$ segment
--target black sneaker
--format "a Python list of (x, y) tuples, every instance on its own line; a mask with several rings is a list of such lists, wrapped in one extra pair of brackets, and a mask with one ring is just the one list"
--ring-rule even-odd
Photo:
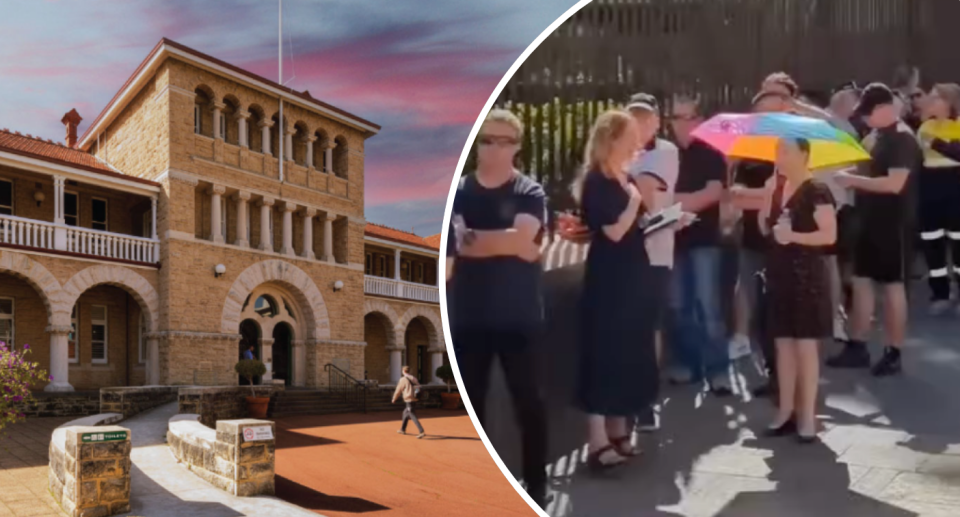
[(901, 373), (902, 369), (901, 359), (899, 350), (891, 348), (887, 348), (884, 354), (871, 371), (872, 375), (876, 377), (883, 377), (895, 375)]
[(826, 366), (833, 368), (847, 368), (851, 369), (858, 368), (870, 368), (870, 358), (869, 353), (865, 346), (861, 343), (849, 342), (844, 347), (840, 353), (828, 358), (825, 362)]
[(643, 411), (637, 416), (636, 426), (636, 430), (641, 433), (652, 433), (658, 431), (660, 427), (659, 424), (659, 416), (656, 407), (652, 407)]

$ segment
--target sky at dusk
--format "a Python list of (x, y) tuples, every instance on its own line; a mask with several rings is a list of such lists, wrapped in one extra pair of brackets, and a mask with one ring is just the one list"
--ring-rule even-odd
[[(297, 90), (309, 90), (312, 96), (383, 126), (380, 133), (367, 141), (365, 165), (366, 220), (425, 235), (440, 233), (445, 201), (465, 141), (484, 104), (505, 73), (530, 42), (577, 0), (391, 0), (288, 0), (284, 2), (285, 84)], [(84, 118), (81, 134), (163, 36), (276, 81), (277, 77), (277, 1), (262, 0), (138, 0), (108, 1), (5, 0), (4, 18), (0, 19), (0, 126), (61, 142), (64, 135), (61, 116), (74, 107)]]

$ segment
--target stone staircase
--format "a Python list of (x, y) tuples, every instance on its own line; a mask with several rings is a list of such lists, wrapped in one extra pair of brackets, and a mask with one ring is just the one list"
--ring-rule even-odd
[[(274, 418), (305, 415), (319, 415), (345, 413), (362, 412), (363, 408), (346, 400), (342, 394), (323, 390), (287, 390), (276, 393), (272, 398), (268, 410), (268, 418)], [(395, 404), (390, 402), (394, 391), (392, 387), (369, 388), (367, 395), (367, 412), (392, 411), (401, 411), (403, 406), (399, 402)], [(446, 390), (430, 386), (424, 389), (421, 395), (421, 407), (440, 407), (439, 392)]]

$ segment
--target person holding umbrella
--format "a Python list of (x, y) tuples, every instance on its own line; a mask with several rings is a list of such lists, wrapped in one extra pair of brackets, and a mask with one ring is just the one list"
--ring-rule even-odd
[(820, 182), (814, 182), (808, 166), (811, 148), (809, 141), (802, 138), (784, 138), (778, 145), (776, 158), (777, 174), (768, 188), (768, 197), (759, 217), (760, 229), (772, 241), (767, 254), (766, 286), (768, 291), (770, 333), (775, 338), (779, 402), (777, 415), (767, 431), (768, 435), (777, 436), (795, 432), (802, 443), (813, 442), (816, 436), (815, 411), (819, 378), (819, 341), (833, 335), (833, 309), (831, 304), (829, 271), (823, 257), (825, 249), (835, 243), (837, 230), (834, 202), (829, 189)]
[(870, 156), (852, 136), (822, 120), (783, 113), (760, 113), (748, 115), (728, 114), (718, 115), (700, 126), (693, 134), (730, 157), (773, 162), (778, 172), (766, 182), (763, 202), (757, 217), (761, 233), (772, 242), (765, 252), (768, 326), (769, 334), (775, 339), (779, 401), (777, 414), (767, 431), (767, 435), (780, 436), (796, 432), (803, 443), (815, 441), (817, 428), (815, 418), (816, 397), (819, 378), (818, 342), (833, 333), (833, 310), (830, 294), (830, 275), (823, 253), (836, 241), (836, 213), (830, 189), (820, 182), (815, 182), (810, 171), (865, 160)]

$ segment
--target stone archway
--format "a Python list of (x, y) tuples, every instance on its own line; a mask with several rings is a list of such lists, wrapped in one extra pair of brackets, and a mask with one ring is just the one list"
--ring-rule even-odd
[(398, 381), (404, 347), (403, 330), (396, 327), (401, 319), (391, 305), (381, 300), (367, 299), (364, 304), (364, 339), (367, 345), (364, 349), (364, 355), (365, 377), (384, 383)]
[[(54, 325), (53, 316), (58, 307), (64, 300), (64, 295), (61, 285), (53, 275), (41, 264), (31, 259), (24, 254), (6, 250), (0, 250), (0, 273), (7, 273), (26, 282), (36, 290), (47, 310), (48, 325)], [(68, 311), (66, 322), (70, 324), (70, 315)]]
[(443, 328), (439, 313), (419, 305), (414, 305), (404, 313), (398, 322), (397, 328), (404, 331), (411, 321), (418, 317), (425, 319), (429, 324), (425, 325), (428, 335), (431, 352), (438, 350), (443, 351)]
[(138, 302), (146, 314), (148, 334), (157, 333), (159, 309), (159, 295), (155, 288), (142, 276), (127, 268), (119, 266), (98, 265), (88, 267), (73, 275), (63, 286), (64, 298), (62, 303), (58, 305), (52, 317), (55, 325), (70, 325), (70, 316), (73, 306), (81, 295), (88, 290), (99, 285), (112, 285), (124, 289)]
[(330, 326), (328, 314), (322, 294), (307, 273), (290, 263), (280, 260), (266, 260), (250, 266), (239, 275), (231, 287), (224, 303), (221, 321), (221, 333), (235, 334), (240, 324), (243, 305), (248, 296), (260, 285), (269, 282), (280, 284), (288, 288), (292, 297), (301, 308), (307, 321), (305, 339), (330, 339)]
[(419, 319), (423, 322), (427, 332), (428, 341), (429, 345), (427, 350), (431, 356), (429, 372), (430, 372), (430, 384), (442, 384), (442, 382), (436, 375), (436, 370), (439, 365), (443, 363), (443, 356), (445, 349), (443, 338), (443, 329), (439, 313), (424, 306), (418, 305), (414, 305), (404, 313), (397, 325), (400, 335), (404, 335), (409, 324), (415, 319)]

